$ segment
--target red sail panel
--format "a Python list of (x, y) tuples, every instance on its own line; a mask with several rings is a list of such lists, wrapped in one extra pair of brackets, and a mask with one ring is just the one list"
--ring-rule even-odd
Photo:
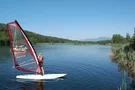
[(41, 73), (41, 68), (38, 67), (40, 67), (38, 61), (36, 53), (34, 49), (26, 35), (23, 30), (20, 26), (17, 21), (13, 22), (7, 24), (9, 37), (10, 39), (10, 43), (11, 49), (10, 51), (12, 52), (14, 60), (14, 64), (17, 69), (25, 72), (37, 72), (37, 70), (40, 70)]

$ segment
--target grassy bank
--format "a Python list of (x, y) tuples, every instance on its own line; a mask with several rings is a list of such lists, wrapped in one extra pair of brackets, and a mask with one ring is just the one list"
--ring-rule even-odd
[(120, 46), (122, 47), (118, 46), (112, 46), (111, 53), (110, 55), (113, 61), (117, 62), (120, 66), (124, 66), (123, 67), (128, 69), (128, 74), (133, 78), (131, 79), (135, 80), (135, 54), (134, 45), (130, 44), (131, 45)]
[(117, 61), (118, 63), (123, 65), (124, 66), (129, 68), (129, 70), (131, 70), (135, 72), (135, 52), (133, 48), (132, 49), (130, 45), (125, 45), (127, 46), (120, 46), (122, 47), (114, 46), (112, 47), (111, 54), (110, 55), (112, 59)]
[[(135, 88), (135, 52), (134, 45), (132, 44), (128, 44), (130, 45), (120, 46), (112, 46), (110, 55), (112, 59), (112, 61), (118, 63), (118, 65), (119, 71), (126, 70), (127, 70), (128, 75), (132, 78), (131, 85), (130, 83), (131, 87)], [(123, 90), (122, 85), (122, 87), (118, 87), (120, 88), (117, 90)], [(125, 88), (124, 90), (127, 90)]]

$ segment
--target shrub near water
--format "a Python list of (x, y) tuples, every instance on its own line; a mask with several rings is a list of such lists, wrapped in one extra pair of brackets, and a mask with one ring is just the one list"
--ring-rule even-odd
[(113, 47), (112, 48), (111, 55), (110, 55), (114, 62), (115, 59), (115, 62), (118, 62), (118, 64), (123, 65), (123, 66), (128, 68), (130, 74), (135, 80), (135, 50), (129, 45), (126, 46), (124, 47), (125, 46), (121, 47), (115, 47), (117, 46)]

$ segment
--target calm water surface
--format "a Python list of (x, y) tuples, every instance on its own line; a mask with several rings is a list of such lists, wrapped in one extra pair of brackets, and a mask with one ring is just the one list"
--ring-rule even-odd
[[(41, 45), (36, 45), (34, 46), (37, 52), (37, 53), (41, 52), (45, 58), (44, 63), (45, 73), (67, 73), (66, 77), (62, 79), (53, 80), (33, 81), (35, 80), (28, 81), (30, 80), (25, 80), (15, 79), (16, 75), (24, 74), (28, 74), (17, 70), (13, 67), (13, 61), (11, 53), (9, 52), (9, 48), (0, 48), (0, 90), (118, 90), (118, 87), (121, 85), (123, 77), (124, 77), (122, 72), (119, 72), (117, 64), (112, 62), (109, 56), (111, 48), (111, 46), (95, 45), (51, 45), (39, 44)], [(126, 77), (127, 81), (127, 87), (129, 87), (130, 79), (127, 75)]]

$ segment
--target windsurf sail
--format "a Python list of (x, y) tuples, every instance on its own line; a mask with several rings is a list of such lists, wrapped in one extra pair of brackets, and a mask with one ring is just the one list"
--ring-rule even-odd
[(42, 74), (41, 69), (41, 68), (38, 61), (36, 52), (35, 51), (35, 50), (32, 45), (30, 41), (21, 27), (17, 21), (16, 20), (13, 22), (11, 22), (7, 24), (8, 31), (10, 42), (10, 44), (11, 50), (10, 50), (13, 56), (13, 59), (15, 67), (19, 70), (26, 72), (41, 72)]

